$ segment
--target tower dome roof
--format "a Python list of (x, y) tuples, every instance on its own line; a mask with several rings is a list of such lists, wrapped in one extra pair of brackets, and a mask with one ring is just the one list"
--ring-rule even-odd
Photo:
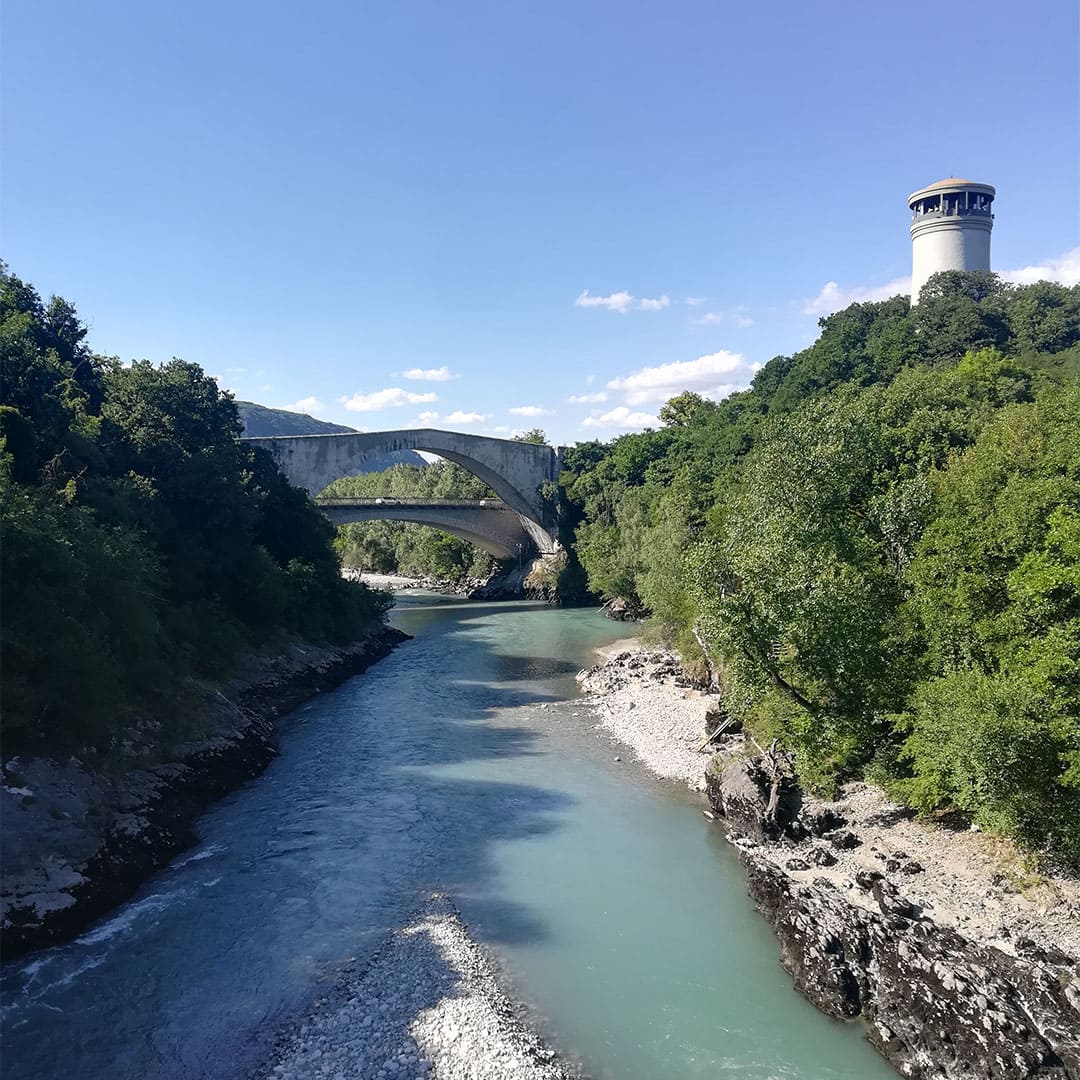
[(945, 191), (960, 189), (974, 190), (987, 195), (993, 198), (996, 193), (995, 188), (991, 185), (956, 177), (949, 177), (937, 181), (912, 193), (908, 200), (909, 204), (919, 198)]

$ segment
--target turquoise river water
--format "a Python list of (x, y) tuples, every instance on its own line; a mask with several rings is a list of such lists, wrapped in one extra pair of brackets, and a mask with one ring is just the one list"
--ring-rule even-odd
[(829, 1021), (803, 1001), (777, 963), (777, 943), (747, 899), (740, 866), (694, 794), (651, 776), (598, 730), (575, 695), (574, 672), (593, 661), (592, 651), (627, 632), (591, 612), (554, 610), (531, 604), (459, 604), (424, 595), (405, 595), (392, 621), (416, 637), (362, 676), (298, 709), (282, 725), (281, 755), (262, 776), (215, 806), (199, 823), (199, 844), (146, 884), (135, 898), (73, 942), (18, 961), (3, 972), (3, 1075), (8, 1079), (140, 1080), (243, 1077), (261, 1059), (276, 1031), (305, 1009), (346, 959), (364, 960), (433, 888), (451, 893), (475, 935), (491, 947), (546, 1034), (598, 1078), (661, 1080), (704, 1077), (869, 1080), (896, 1076), (853, 1026)]

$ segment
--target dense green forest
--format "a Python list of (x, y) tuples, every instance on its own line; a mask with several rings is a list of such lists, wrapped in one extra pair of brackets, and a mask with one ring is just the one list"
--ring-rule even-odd
[(158, 733), (145, 741), (160, 744), (184, 733), (189, 695), (201, 680), (221, 680), (244, 650), (277, 648), (288, 636), (339, 643), (353, 638), (386, 610), (386, 596), (341, 580), (332, 527), (305, 494), (287, 483), (267, 455), (236, 442), (241, 428), (235, 403), (197, 365), (177, 360), (158, 366), (142, 360), (126, 365), (88, 351), (85, 330), (71, 304), (54, 295), (47, 303), (27, 284), (0, 266), (0, 577), (3, 587), (1, 656), (4, 752), (80, 752), (122, 759), (137, 731)]
[(749, 389), (716, 404), (686, 392), (662, 407), (662, 428), (568, 449), (562, 483), (564, 537), (572, 537), (590, 589), (651, 614), (652, 628), (720, 686), (726, 708), (761, 742), (776, 737), (793, 752), (803, 782), (827, 791), (846, 778), (870, 777), (922, 812), (960, 809), (983, 828), (1014, 836), (1076, 868), (1080, 863), (1080, 290), (1047, 283), (1009, 288), (990, 272), (937, 274), (913, 309), (905, 297), (853, 306), (822, 320), (820, 337), (809, 349), (765, 364)]

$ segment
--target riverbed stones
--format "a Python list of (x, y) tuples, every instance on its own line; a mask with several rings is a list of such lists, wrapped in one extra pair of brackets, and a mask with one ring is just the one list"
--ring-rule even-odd
[(574, 1080), (581, 1072), (561, 1060), (529, 1024), (522, 1009), (502, 989), (497, 971), (488, 955), (473, 939), (448, 898), (434, 894), (405, 926), (395, 931), (361, 972), (344, 971), (332, 993), (316, 1005), (313, 1013), (280, 1039), (271, 1060), (252, 1075), (260, 1080), (335, 1080), (339, 1075), (354, 1080), (429, 1080)]
[(813, 865), (821, 867), (833, 866), (838, 862), (837, 857), (829, 850), (825, 846), (818, 845), (810, 849), (807, 853), (807, 858)]
[(696, 791), (705, 787), (704, 767), (707, 757), (699, 752), (708, 710), (715, 705), (715, 699), (694, 688), (680, 688), (675, 684), (681, 669), (672, 654), (659, 650), (636, 650), (614, 646), (605, 662), (578, 673), (578, 680), (603, 729), (630, 746), (650, 770), (661, 776), (682, 782)]

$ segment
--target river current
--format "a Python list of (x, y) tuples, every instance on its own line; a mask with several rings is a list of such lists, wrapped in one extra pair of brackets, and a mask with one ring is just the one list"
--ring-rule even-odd
[(491, 947), (545, 1034), (600, 1080), (676, 1080), (699, 1077), (883, 1080), (896, 1075), (864, 1040), (858, 1027), (829, 1021), (800, 998), (777, 962), (777, 943), (746, 897), (740, 865), (692, 793), (652, 777), (596, 727), (575, 695), (574, 672), (593, 661), (592, 651), (627, 632), (592, 612), (555, 610), (532, 604), (459, 604), (420, 594), (404, 594), (391, 621), (416, 637), (363, 675), (301, 707), (282, 722), (281, 754), (263, 775), (216, 805), (198, 824), (199, 844), (142, 887), (137, 896), (74, 942), (12, 963), (3, 972), (3, 1073), (7, 1080), (141, 1080), (242, 1077), (264, 1056), (276, 1031), (303, 1011), (348, 959), (361, 963), (432, 889), (450, 893), (477, 938)]

